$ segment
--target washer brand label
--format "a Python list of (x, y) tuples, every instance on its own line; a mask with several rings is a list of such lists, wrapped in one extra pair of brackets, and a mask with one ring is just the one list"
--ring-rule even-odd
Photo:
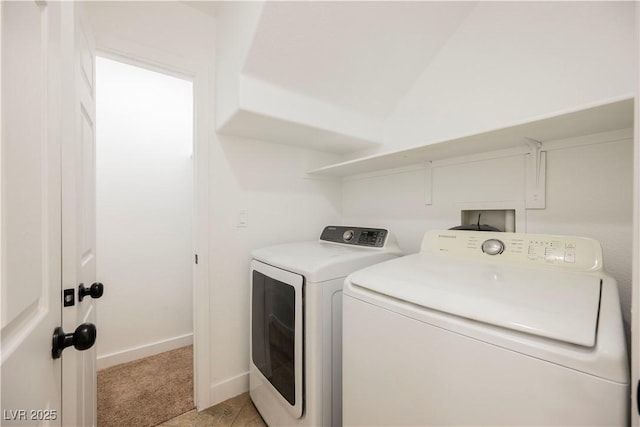
[(438, 236), (439, 238), (456, 239), (457, 237), (458, 236), (452, 235), (439, 234)]

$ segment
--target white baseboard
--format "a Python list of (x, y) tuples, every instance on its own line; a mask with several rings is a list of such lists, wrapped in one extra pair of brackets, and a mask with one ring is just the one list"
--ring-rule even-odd
[(193, 333), (187, 334), (152, 343), (137, 347), (131, 348), (125, 350), (104, 355), (97, 356), (97, 370), (104, 369), (115, 365), (132, 361), (164, 352), (193, 344)]
[[(210, 397), (211, 401), (209, 406), (212, 406), (233, 397), (243, 393), (249, 390), (249, 373), (248, 371), (238, 375), (211, 385), (210, 392)], [(201, 408), (197, 409), (201, 411)]]

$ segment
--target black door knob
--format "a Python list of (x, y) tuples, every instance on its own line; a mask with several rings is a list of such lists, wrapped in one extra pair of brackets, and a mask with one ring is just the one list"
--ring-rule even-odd
[(77, 327), (74, 333), (65, 334), (61, 326), (54, 329), (52, 344), (52, 357), (55, 359), (60, 358), (63, 350), (67, 347), (73, 345), (76, 350), (86, 350), (92, 347), (95, 342), (97, 333), (95, 325), (90, 323), (83, 323)]
[(100, 298), (103, 294), (104, 287), (102, 283), (98, 282), (92, 284), (89, 288), (86, 288), (83, 283), (79, 285), (79, 292), (78, 298), (81, 302), (85, 296), (90, 296), (94, 299)]

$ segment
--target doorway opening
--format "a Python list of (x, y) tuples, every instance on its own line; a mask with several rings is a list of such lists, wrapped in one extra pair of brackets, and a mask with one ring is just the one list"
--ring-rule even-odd
[[(98, 362), (98, 426), (127, 425), (140, 418), (148, 425), (160, 423), (194, 408), (193, 365), (194, 310), (193, 303), (193, 201), (194, 93), (192, 81), (161, 71), (97, 55), (96, 60), (96, 230), (97, 274), (105, 284), (105, 292), (99, 306), (100, 332), (97, 342)], [(114, 414), (128, 418), (111, 420)], [(135, 378), (123, 372), (138, 372)]]

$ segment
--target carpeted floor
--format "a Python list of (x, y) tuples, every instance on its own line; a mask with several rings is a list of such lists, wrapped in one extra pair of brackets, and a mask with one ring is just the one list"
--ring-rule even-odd
[(105, 369), (98, 372), (98, 427), (141, 427), (154, 426), (189, 411), (194, 408), (193, 395), (193, 346), (187, 346), (182, 348)]

